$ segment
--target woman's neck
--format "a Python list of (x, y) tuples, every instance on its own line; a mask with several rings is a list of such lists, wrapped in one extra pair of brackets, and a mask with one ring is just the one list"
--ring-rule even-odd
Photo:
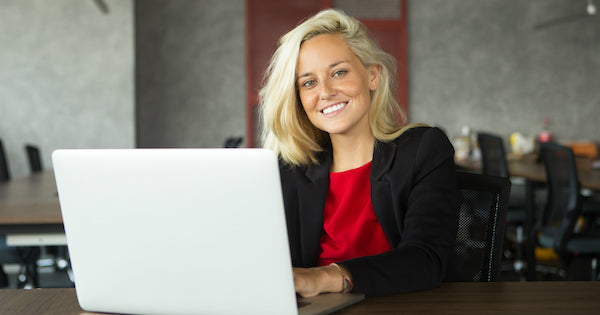
[(375, 139), (371, 133), (360, 135), (359, 137), (353, 136), (331, 135), (331, 142), (333, 150), (333, 159), (330, 171), (333, 172), (340, 172), (360, 167), (372, 160), (374, 147)]

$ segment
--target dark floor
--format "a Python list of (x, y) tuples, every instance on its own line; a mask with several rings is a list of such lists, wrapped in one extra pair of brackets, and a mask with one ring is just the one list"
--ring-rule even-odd
[[(63, 254), (58, 256), (50, 254), (44, 249), (43, 249), (37, 262), (38, 282), (38, 288), (57, 288), (74, 287), (69, 275), (70, 269), (68, 268), (58, 268), (61, 267), (65, 267), (68, 263), (65, 259), (60, 259), (66, 255)], [(31, 283), (27, 281), (20, 281), (19, 276), (21, 274), (22, 269), (21, 265), (15, 264), (3, 264), (0, 268), (2, 268), (7, 276), (8, 286), (0, 287), (0, 289), (12, 289), (23, 288), (26, 282)]]
[[(592, 280), (592, 273), (589, 260), (581, 258), (583, 259), (574, 259), (570, 266), (568, 274), (561, 266), (557, 261), (539, 262), (536, 268), (536, 281), (588, 281)], [(510, 270), (510, 266), (507, 266), (501, 273), (501, 281), (525, 281), (524, 271), (518, 272), (514, 270)]]
[[(592, 277), (592, 263), (591, 258), (579, 256), (571, 258), (569, 262), (556, 259), (544, 260), (536, 255), (536, 281), (581, 281), (600, 280), (597, 275)], [(525, 276), (525, 264), (520, 265), (514, 263), (517, 257), (515, 247), (515, 243), (510, 241), (510, 234), (507, 234), (508, 238), (504, 243), (504, 253), (502, 263), (501, 281), (526, 281)], [(523, 261), (525, 257), (519, 256)], [(506, 232), (510, 233), (510, 229)]]
[[(538, 262), (536, 277), (536, 281), (564, 281), (568, 280), (575, 281), (582, 281), (591, 280), (591, 267), (590, 260), (585, 258), (580, 257), (572, 260), (570, 264), (570, 273), (567, 275), (562, 269), (559, 261), (550, 261)], [(42, 257), (41, 265), (38, 269), (39, 277), (39, 288), (62, 288), (74, 286), (70, 279), (68, 271), (59, 269), (52, 261), (53, 257)], [(524, 272), (515, 270), (513, 261), (509, 258), (505, 257), (502, 263), (501, 281), (525, 281)], [(18, 288), (18, 275), (20, 270), (20, 266), (15, 264), (6, 264), (3, 266), (8, 278), (9, 285), (4, 289), (14, 289)]]
[[(590, 280), (590, 269), (588, 265), (588, 261), (582, 259), (573, 261), (571, 269), (571, 274), (568, 276), (560, 274), (557, 270), (559, 270), (557, 262), (547, 262), (542, 265), (536, 273), (537, 277), (536, 281), (543, 281)], [(70, 279), (67, 272), (63, 270), (59, 270), (54, 267), (43, 267), (39, 269), (39, 286), (42, 288), (57, 288), (74, 287)], [(503, 262), (504, 269), (501, 273), (501, 281), (525, 281), (523, 272), (518, 272), (513, 270), (511, 262)], [(5, 265), (4, 268), (8, 276), (9, 284), (6, 288), (13, 289), (17, 288), (19, 265)]]
[[(74, 285), (70, 280), (68, 275), (66, 271), (61, 270), (51, 267), (42, 267), (38, 269), (39, 285), (40, 288), (60, 288), (73, 287)], [(9, 285), (2, 289), (16, 289), (17, 288), (19, 269), (21, 268), (17, 265), (5, 265), (4, 268), (8, 278)]]

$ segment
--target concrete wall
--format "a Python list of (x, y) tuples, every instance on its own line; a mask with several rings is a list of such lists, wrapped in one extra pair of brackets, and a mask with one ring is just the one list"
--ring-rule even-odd
[[(548, 118), (551, 130), (559, 140), (600, 140), (596, 131), (594, 118), (600, 114), (600, 96), (598, 79), (600, 75), (600, 16), (590, 17), (534, 31), (534, 24), (585, 12), (586, 0), (454, 0), (408, 0), (409, 102), (411, 120), (442, 126), (451, 137), (457, 136), (463, 124), (475, 130), (496, 132), (506, 137), (514, 131), (535, 135), (542, 127), (542, 119)], [(245, 134), (244, 1), (240, 0), (153, 0), (136, 2), (137, 30), (137, 67), (138, 145), (143, 146), (164, 146), (207, 147), (220, 146), (227, 136)], [(346, 7), (358, 6), (361, 2), (345, 1)], [(390, 0), (378, 0), (379, 5), (390, 5)]]
[(53, 149), (61, 148), (134, 147), (133, 32), (133, 8), (131, 0), (119, 0), (105, 1), (109, 11), (105, 15), (92, 0), (0, 0), (0, 138), (4, 142), (12, 178), (20, 177), (29, 173), (24, 147), (25, 143), (32, 143), (40, 146), (44, 168), (51, 168), (50, 156)]
[[(50, 150), (61, 147), (134, 147), (137, 127), (137, 145), (143, 147), (221, 147), (226, 137), (245, 134), (245, 0), (181, 0), (107, 1), (109, 14), (101, 13), (94, 1), (74, 0), (0, 0), (0, 99), (0, 136), (7, 147), (12, 176), (25, 175), (27, 171), (23, 146), (26, 141), (41, 145), (45, 165), (49, 165)], [(536, 23), (584, 12), (586, 0), (409, 0), (408, 23), (409, 43), (409, 101), (411, 120), (442, 126), (451, 137), (458, 134), (461, 126), (468, 125), (473, 129), (497, 132), (506, 137), (514, 130), (533, 135), (540, 129), (542, 118), (549, 118), (551, 129), (559, 140), (599, 140), (595, 119), (600, 115), (600, 15), (577, 20), (534, 31)], [(137, 58), (133, 72), (135, 43)]]
[(600, 15), (575, 20), (540, 29), (534, 29), (534, 25), (563, 17), (586, 13), (586, 0), (465, 0), (457, 1), (435, 0), (410, 0), (409, 5), (409, 99), (411, 120), (441, 125), (451, 135), (457, 135), (464, 124), (474, 129), (496, 132), (506, 137), (512, 132), (517, 131), (527, 134), (536, 134), (542, 127), (542, 118), (548, 118), (550, 129), (558, 140), (600, 140), (596, 120), (600, 115)]
[(245, 86), (245, 0), (145, 0), (136, 2), (136, 28), (137, 142), (139, 147), (221, 147), (228, 136), (244, 136), (246, 131)]

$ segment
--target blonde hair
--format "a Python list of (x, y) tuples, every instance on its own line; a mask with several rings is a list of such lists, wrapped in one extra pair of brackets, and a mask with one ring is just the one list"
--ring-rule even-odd
[(368, 35), (368, 29), (356, 19), (351, 17), (336, 9), (329, 9), (320, 12), (300, 24), (281, 38), (265, 74), (266, 80), (264, 87), (259, 92), (263, 147), (271, 149), (284, 161), (293, 165), (308, 165), (312, 163), (318, 163), (317, 154), (323, 150), (328, 141), (328, 134), (312, 125), (302, 107), (296, 87), (296, 69), (300, 46), (303, 42), (321, 34), (339, 34), (346, 42), (351, 51), (359, 58), (365, 67), (376, 65), (381, 66), (380, 81), (376, 90), (372, 93), (369, 115), (371, 131), (376, 139), (383, 142), (391, 141), (400, 135), (405, 129), (406, 117), (396, 100), (396, 63), (393, 57), (381, 50)]

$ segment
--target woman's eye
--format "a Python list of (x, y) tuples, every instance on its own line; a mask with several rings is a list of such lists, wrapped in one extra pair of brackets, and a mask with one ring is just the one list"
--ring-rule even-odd
[(335, 71), (333, 76), (336, 77), (342, 76), (348, 72), (345, 70), (337, 70), (339, 71)]
[(316, 81), (314, 80), (310, 80), (306, 81), (301, 85), (305, 87), (310, 87), (314, 85), (315, 83), (316, 85)]

